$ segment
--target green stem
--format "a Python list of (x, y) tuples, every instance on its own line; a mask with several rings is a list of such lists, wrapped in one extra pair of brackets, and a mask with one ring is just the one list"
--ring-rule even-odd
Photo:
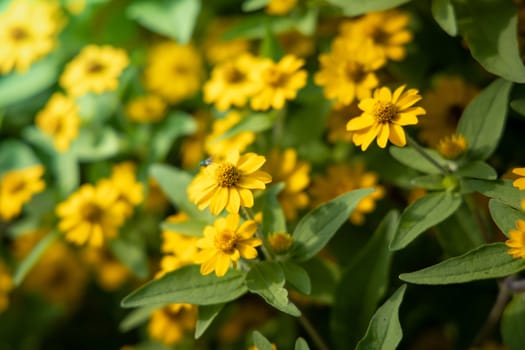
[(407, 135), (407, 141), (408, 145), (412, 147), (433, 165), (437, 168), (445, 175), (452, 173), (449, 169), (440, 164), (433, 158), (429, 155), (425, 149), (414, 140), (411, 136)]

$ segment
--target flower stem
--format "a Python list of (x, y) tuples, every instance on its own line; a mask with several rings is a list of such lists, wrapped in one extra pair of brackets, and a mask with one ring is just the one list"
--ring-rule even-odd
[(426, 150), (414, 140), (411, 136), (407, 135), (406, 136), (408, 145), (412, 147), (427, 160), (433, 165), (441, 171), (445, 175), (450, 173), (449, 169), (440, 164), (428, 154)]
[(312, 341), (316, 346), (319, 350), (329, 350), (328, 346), (323, 339), (309, 320), (303, 313), (299, 318), (299, 320), (301, 324), (307, 333), (310, 337)]

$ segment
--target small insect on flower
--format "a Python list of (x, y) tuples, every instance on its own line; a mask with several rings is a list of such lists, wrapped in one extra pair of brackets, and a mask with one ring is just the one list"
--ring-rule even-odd
[(209, 158), (203, 160), (199, 162), (199, 166), (204, 167), (211, 165), (213, 162), (213, 157), (209, 157)]

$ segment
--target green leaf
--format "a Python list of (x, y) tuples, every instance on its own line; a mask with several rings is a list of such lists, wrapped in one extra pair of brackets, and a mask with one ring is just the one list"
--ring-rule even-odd
[(525, 213), (521, 210), (519, 210), (507, 205), (499, 200), (495, 199), (491, 199), (489, 202), (489, 208), (491, 216), (495, 223), (504, 235), (508, 237), (508, 232), (511, 230), (516, 228), (516, 220), (525, 220)]
[(392, 210), (382, 221), (366, 245), (361, 251), (350, 263), (344, 271), (335, 293), (335, 304), (332, 311), (331, 323), (334, 340), (340, 349), (353, 348), (365, 333), (371, 318), (388, 288), (390, 269), (393, 253), (389, 249), (389, 244), (396, 231), (399, 220), (399, 214)]
[(437, 264), (411, 273), (404, 273), (399, 276), (400, 279), (409, 283), (431, 285), (442, 285), (468, 282), (472, 281), (503, 277), (520, 272), (525, 269), (525, 260), (512, 258), (507, 252), (509, 248), (503, 243), (499, 242), (484, 245), (468, 252), (466, 254), (448, 259)]
[(161, 228), (164, 230), (174, 231), (175, 232), (190, 236), (199, 237), (203, 237), (203, 231), (207, 223), (205, 222), (194, 220), (190, 220), (188, 221), (179, 223), (166, 221), (161, 224)]
[(86, 162), (93, 162), (109, 158), (117, 154), (120, 149), (120, 143), (118, 134), (111, 127), (105, 127), (102, 129), (93, 129), (81, 128), (78, 137), (71, 145), (71, 151), (78, 160)]
[(167, 117), (162, 123), (158, 125), (151, 140), (150, 157), (153, 161), (159, 161), (164, 159), (175, 141), (182, 136), (188, 135), (196, 131), (196, 123), (193, 117), (185, 112), (176, 111), (167, 116)]
[(465, 193), (476, 191), (487, 197), (497, 199), (506, 204), (517, 209), (521, 209), (521, 200), (523, 195), (520, 190), (512, 185), (513, 180), (502, 180), (492, 181), (472, 179), (463, 179), (461, 187)]
[(307, 342), (301, 337), (299, 337), (296, 341), (295, 345), (294, 350), (310, 350), (310, 349)]
[(257, 331), (253, 331), (252, 335), (254, 344), (257, 349), (258, 350), (273, 350), (272, 345), (269, 340), (265, 337), (259, 332)]
[(511, 101), (510, 104), (511, 108), (516, 112), (520, 114), (521, 116), (525, 116), (525, 98), (520, 98), (522, 99), (516, 99)]
[(244, 12), (248, 12), (258, 10), (263, 8), (267, 5), (270, 0), (245, 0), (242, 5), (242, 9)]
[(399, 309), (406, 289), (406, 285), (402, 285), (376, 312), (372, 318), (369, 326), (364, 337), (359, 342), (357, 345), (356, 350), (374, 349), (375, 350), (395, 350), (399, 344), (403, 335), (401, 326), (399, 320)]
[(332, 305), (336, 287), (340, 278), (339, 266), (332, 262), (318, 258), (313, 258), (301, 264), (301, 265), (306, 271), (311, 281), (311, 291), (308, 298), (316, 301), (315, 302), (328, 305)]
[(266, 33), (260, 45), (259, 50), (259, 57), (266, 57), (271, 59), (277, 63), (284, 55), (284, 51), (275, 34), (271, 30), (270, 26), (268, 24), (266, 27)]
[(451, 0), (433, 0), (432, 3), (431, 8), (433, 16), (436, 21), (445, 32), (452, 36), (456, 36), (458, 32), (458, 26), (457, 26), (455, 10), (453, 4)]
[(285, 275), (286, 281), (296, 288), (300, 292), (307, 295), (311, 293), (311, 281), (309, 276), (305, 269), (298, 265), (290, 261), (280, 262), (280, 265)]
[(130, 269), (136, 276), (142, 279), (147, 278), (149, 274), (149, 263), (147, 254), (144, 247), (137, 242), (125, 239), (122, 237), (118, 237), (113, 239), (110, 244), (111, 250), (117, 259)]
[(489, 180), (493, 180), (497, 179), (497, 173), (495, 169), (486, 163), (482, 161), (472, 161), (474, 162), (469, 162), (461, 166), (456, 173), (462, 177), (474, 178), (479, 179)]
[(421, 234), (433, 226), (441, 222), (453, 214), (458, 208), (462, 202), (461, 196), (446, 192), (430, 193), (417, 200), (407, 207), (402, 213), (398, 230), (390, 245), (390, 250), (398, 250), (404, 248)]
[(436, 175), (427, 175), (414, 177), (411, 181), (411, 184), (417, 187), (421, 187), (428, 190), (442, 190), (444, 189), (443, 180), (444, 179), (442, 175)]
[(522, 331), (525, 329), (525, 301), (524, 294), (516, 294), (508, 305), (506, 306), (501, 319), (501, 333), (503, 340), (503, 342), (507, 349), (512, 350), (519, 350), (523, 349), (523, 344), (525, 344), (525, 332)]
[(78, 162), (75, 156), (70, 152), (66, 152), (62, 153), (56, 153), (52, 160), (52, 167), (54, 174), (56, 178), (56, 184), (60, 192), (62, 198), (66, 198), (70, 194), (76, 189), (77, 189), (80, 183), (80, 171)]
[(248, 290), (245, 284), (245, 273), (238, 270), (231, 270), (223, 277), (218, 277), (213, 274), (204, 276), (200, 274), (200, 270), (199, 266), (193, 265), (185, 266), (172, 272), (168, 273), (161, 278), (150, 282), (137, 289), (122, 300), (121, 307), (134, 307), (155, 304), (182, 303), (187, 303), (201, 305), (208, 305), (224, 303), (234, 300), (246, 293)]
[(288, 297), (288, 291), (284, 288), (285, 282), (285, 275), (279, 264), (280, 263), (265, 261), (256, 264), (251, 268), (246, 277), (246, 284), (249, 291), (259, 295), (269, 304), (281, 311), (294, 316), (300, 316), (301, 314), (295, 305), (291, 303)]
[(209, 327), (212, 323), (214, 319), (218, 316), (224, 305), (222, 302), (221, 304), (207, 305), (200, 305), (198, 308), (198, 317), (196, 323), (194, 338), (197, 339), (204, 334), (204, 333)]
[[(398, 147), (393, 146), (389, 147), (390, 154), (398, 161), (408, 167), (422, 172), (428, 174), (442, 174), (441, 170), (439, 169), (412, 147)], [(446, 168), (448, 167), (445, 160), (434, 150), (425, 148), (426, 153), (439, 164)]]
[(525, 83), (525, 72), (518, 46), (517, 29), (517, 12), (516, 7), (511, 1), (476, 0), (476, 1), (454, 2), (458, 5), (457, 9), (459, 31), (466, 41), (472, 55), (487, 71), (511, 81)]
[(79, 114), (83, 122), (90, 124), (96, 123), (100, 124), (105, 122), (114, 115), (117, 110), (121, 105), (120, 97), (118, 93), (114, 91), (98, 94), (92, 93), (88, 93), (75, 100), (79, 107)]
[(294, 260), (299, 261), (304, 261), (309, 259), (316, 255), (329, 241), (339, 228), (343, 224), (347, 221), (350, 215), (362, 199), (373, 192), (375, 189), (368, 188), (364, 189), (360, 189), (345, 193), (328, 202), (324, 203), (308, 213), (299, 221), (294, 231), (293, 236), (294, 241), (291, 251)]
[(485, 160), (493, 153), (498, 145), (504, 128), (507, 112), (509, 95), (512, 85), (511, 83), (502, 79), (498, 79), (485, 88), (480, 94), (473, 99), (465, 109), (459, 121), (457, 129), (457, 134), (461, 134), (466, 138), (468, 145), (466, 156), (472, 160)]
[(20, 286), (24, 279), (43, 254), (44, 254), (48, 247), (58, 239), (59, 235), (58, 231), (52, 231), (39, 241), (34, 247), (31, 251), (17, 267), (13, 275), (13, 281), (15, 286)]
[(181, 44), (187, 44), (191, 39), (192, 35), (201, 7), (201, 0), (159, 0), (155, 1), (143, 0), (131, 2), (126, 11), (129, 17), (135, 20), (145, 27), (152, 31), (166, 36), (173, 39)]
[(7, 139), (0, 142), (0, 175), (4, 172), (13, 170), (22, 169), (35, 165), (40, 163), (38, 159), (32, 149), (24, 143), (14, 139)]
[(340, 7), (343, 11), (346, 16), (355, 16), (364, 14), (369, 12), (385, 10), (399, 6), (410, 1), (411, 0), (373, 0), (359, 1), (337, 0), (327, 0), (327, 2), (333, 5)]
[(280, 191), (284, 188), (284, 183), (279, 184), (270, 186), (266, 191), (264, 196), (263, 213), (262, 232), (265, 237), (269, 234), (279, 232), (287, 232), (286, 222), (283, 210), (278, 200), (278, 195)]
[(163, 306), (161, 305), (148, 305), (150, 306), (141, 307), (131, 311), (131, 312), (126, 315), (119, 325), (119, 330), (122, 332), (127, 332), (139, 326), (148, 321), (154, 311)]

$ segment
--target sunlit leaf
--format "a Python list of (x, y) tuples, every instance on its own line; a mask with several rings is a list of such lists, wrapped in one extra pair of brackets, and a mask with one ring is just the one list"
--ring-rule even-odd
[(215, 304), (213, 305), (200, 305), (198, 308), (198, 316), (195, 329), (195, 333), (194, 338), (196, 339), (200, 338), (209, 327), (212, 323), (215, 318), (217, 317), (224, 306), (224, 304)]
[(433, 0), (431, 8), (433, 16), (436, 21), (441, 27), (447, 33), (452, 36), (456, 36), (458, 32), (458, 28), (456, 20), (456, 16), (455, 11), (452, 0)]

